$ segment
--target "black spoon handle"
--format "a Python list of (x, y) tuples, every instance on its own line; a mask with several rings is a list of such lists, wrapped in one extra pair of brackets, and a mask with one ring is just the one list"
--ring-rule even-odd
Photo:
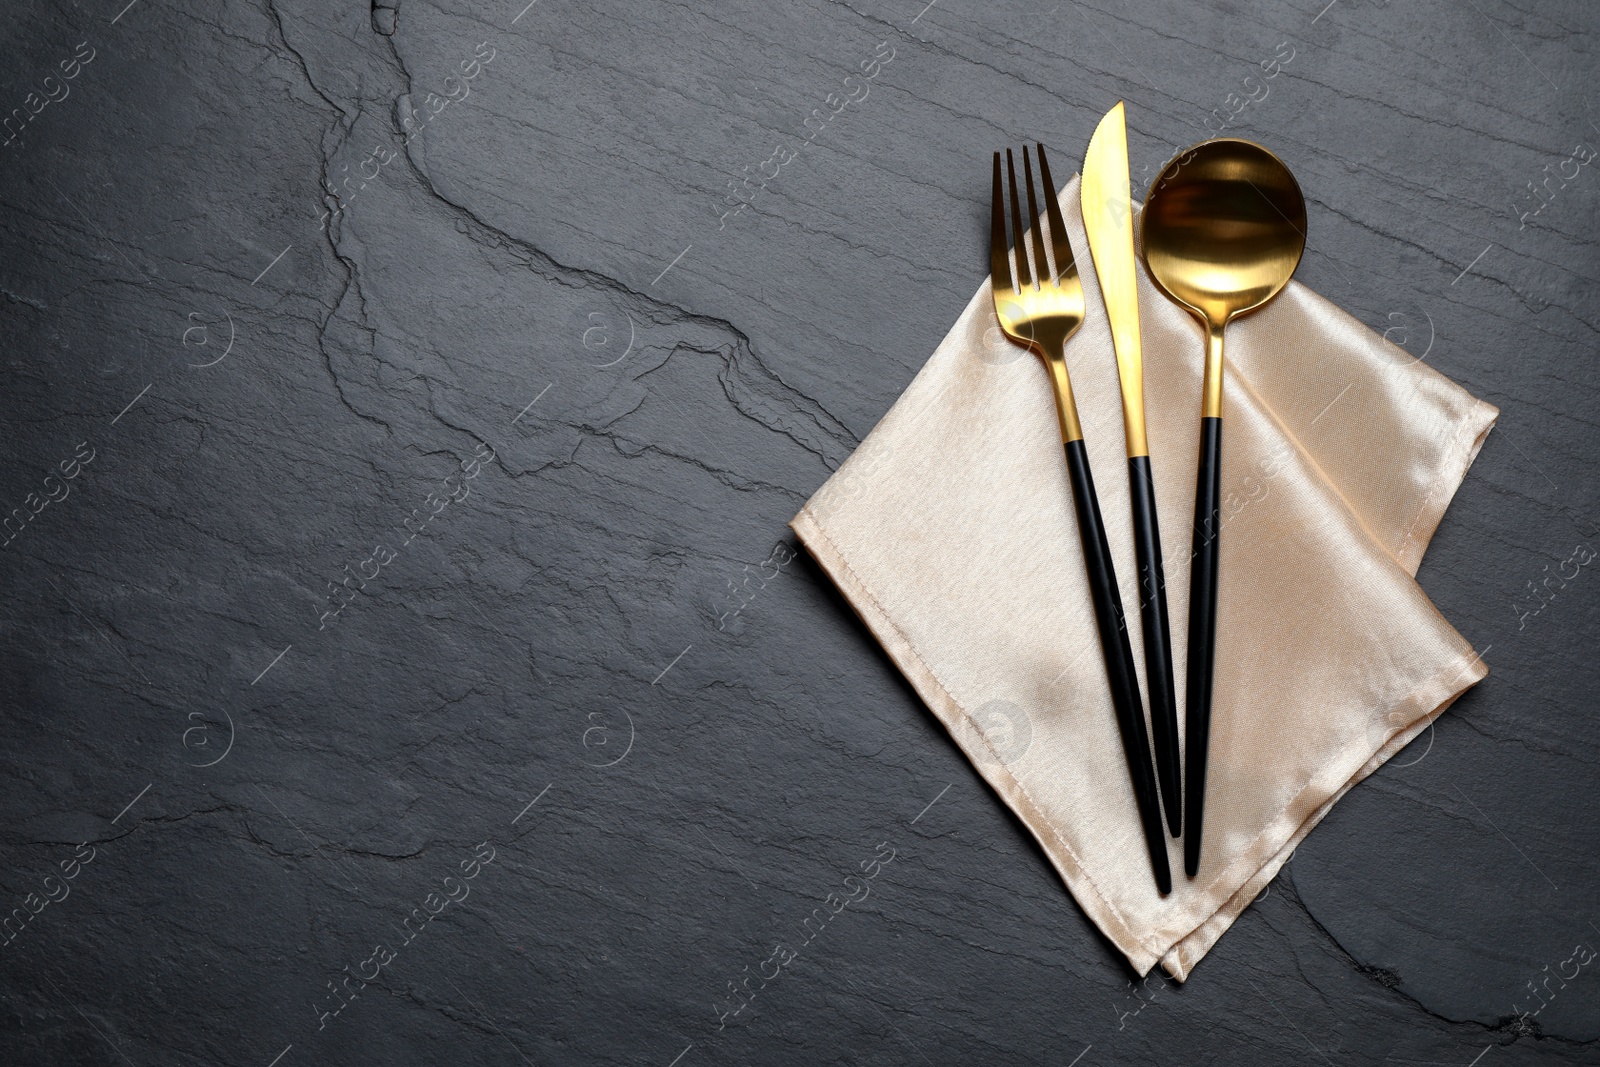
[(1214, 672), (1220, 524), (1219, 492), (1222, 421), (1221, 417), (1202, 417), (1199, 470), (1196, 493), (1194, 543), (1191, 581), (1186, 703), (1187, 804), (1185, 846), (1185, 870), (1189, 877), (1195, 877), (1200, 861)]
[(1147, 686), (1154, 746), (1156, 773), (1171, 835), (1175, 838), (1182, 834), (1182, 773), (1169, 621), (1156, 502), (1149, 455), (1128, 458)]
[(1080, 438), (1064, 445), (1090, 587), (1113, 703), (1153, 871), (1159, 891), (1164, 895), (1171, 891), (1171, 876), (1139, 687), (1114, 569), (1084, 443)]

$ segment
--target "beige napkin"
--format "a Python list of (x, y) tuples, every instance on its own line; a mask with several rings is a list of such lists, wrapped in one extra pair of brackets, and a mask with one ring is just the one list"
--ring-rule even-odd
[[(975, 766), (1033, 833), (1082, 907), (1142, 975), (1156, 962), (1180, 981), (1257, 895), (1339, 796), (1388, 759), (1488, 670), (1470, 646), (1440, 615), (1412, 578), (1442, 513), (1499, 413), (1296, 282), (1270, 306), (1229, 326), (1224, 409), (1219, 634), (1202, 866), (1195, 880), (1183, 877), (1181, 843), (1168, 840), (1175, 890), (1163, 899), (1153, 882), (1101, 658), (1049, 384), (1041, 361), (1000, 336), (985, 282), (902, 398), (790, 524)], [(1181, 703), (1198, 442), (1202, 331), (1140, 275), (1148, 421)], [(1066, 352), (1142, 678), (1143, 663), (1120, 401), (1112, 340), (1083, 230), (1075, 178), (1060, 195), (1087, 300), (1087, 318)]]

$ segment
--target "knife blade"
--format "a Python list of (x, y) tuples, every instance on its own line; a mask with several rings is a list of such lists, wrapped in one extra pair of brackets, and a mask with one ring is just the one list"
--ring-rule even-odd
[(1141, 350), (1124, 103), (1119, 101), (1102, 119), (1088, 144), (1080, 187), (1081, 206), (1091, 252), (1112, 330), (1124, 408), (1127, 454), (1131, 457), (1149, 455), (1144, 418)]
[(1102, 118), (1087, 147), (1080, 186), (1081, 208), (1096, 273), (1109, 321), (1117, 361), (1125, 428), (1150, 710), (1156, 769), (1171, 835), (1180, 836), (1182, 819), (1181, 772), (1174, 680), (1160, 538), (1145, 421), (1138, 297), (1124, 103), (1120, 101)]

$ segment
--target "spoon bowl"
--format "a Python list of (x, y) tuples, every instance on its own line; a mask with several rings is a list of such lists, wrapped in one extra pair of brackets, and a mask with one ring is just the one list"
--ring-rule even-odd
[(1141, 222), (1145, 261), (1156, 284), (1209, 327), (1220, 330), (1234, 316), (1259, 308), (1279, 292), (1294, 273), (1305, 247), (1306, 214), (1303, 196), (1292, 174), (1278, 157), (1261, 146), (1239, 139), (1221, 139), (1203, 143), (1173, 161), (1149, 193)]
[(1213, 681), (1219, 561), (1223, 346), (1224, 330), (1231, 318), (1262, 306), (1280, 292), (1294, 273), (1305, 247), (1306, 217), (1303, 195), (1289, 170), (1275, 154), (1251, 142), (1230, 138), (1203, 142), (1172, 161), (1149, 191), (1141, 220), (1143, 253), (1150, 275), (1158, 287), (1202, 322), (1206, 335), (1192, 562), (1185, 718), (1184, 850), (1186, 875), (1196, 877), (1200, 862)]

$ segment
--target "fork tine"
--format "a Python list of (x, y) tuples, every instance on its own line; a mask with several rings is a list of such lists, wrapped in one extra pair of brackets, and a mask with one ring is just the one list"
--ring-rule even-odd
[(1013, 284), (1007, 247), (1006, 227), (1001, 176), (1000, 154), (997, 150), (993, 156), (993, 179), (991, 233), (991, 275), (992, 287), (997, 293), (1002, 290), (1014, 293), (1015, 288)]
[(1039, 216), (1032, 170), (1028, 149), (1025, 144), (1023, 151), (1025, 180), (1029, 213), (1028, 220), (1031, 232), (1035, 264), (1041, 285), (1046, 282), (1052, 280), (1049, 262), (1047, 258), (1042, 228), (1039, 224)]
[(1013, 237), (1013, 247), (1016, 253), (1017, 271), (1020, 286), (1025, 289), (1033, 285), (1024, 238), (1012, 153), (1009, 147), (1006, 152), (1011, 212), (1011, 226)]
[(1074, 256), (1071, 248), (1058, 201), (1058, 190), (1050, 174), (1045, 149), (1042, 144), (1036, 144), (1040, 173), (1045, 189), (1046, 210), (1051, 234), (1057, 282), (1076, 273)]

